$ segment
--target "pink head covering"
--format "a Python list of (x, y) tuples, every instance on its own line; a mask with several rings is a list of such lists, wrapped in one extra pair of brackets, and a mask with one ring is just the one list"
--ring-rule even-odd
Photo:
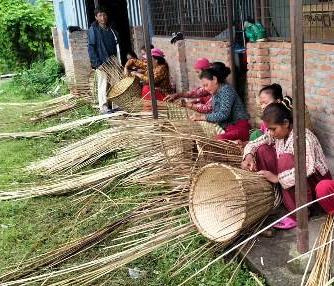
[(199, 70), (203, 70), (208, 69), (211, 67), (211, 64), (207, 58), (201, 58), (197, 59), (194, 65), (194, 68)]
[(157, 48), (153, 48), (151, 51), (152, 56), (159, 57), (165, 57), (164, 53), (161, 49)]

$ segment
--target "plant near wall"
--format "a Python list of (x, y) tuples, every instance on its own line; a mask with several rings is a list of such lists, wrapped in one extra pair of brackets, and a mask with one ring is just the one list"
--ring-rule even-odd
[(5, 84), (0, 91), (0, 99), (10, 97), (25, 99), (35, 99), (44, 95), (48, 95), (55, 96), (59, 94), (65, 94), (68, 92), (66, 83), (64, 81), (64, 70), (61, 64), (53, 57), (43, 61), (37, 61), (32, 64), (30, 69), (25, 69), (20, 71), (12, 80)]
[(54, 24), (54, 14), (52, 4), (44, 0), (38, 0), (34, 5), (25, 0), (0, 0), (0, 60), (0, 72), (12, 71), (18, 68), (27, 67), (37, 60), (43, 60), (53, 55), (52, 40), (52, 36), (51, 29)]

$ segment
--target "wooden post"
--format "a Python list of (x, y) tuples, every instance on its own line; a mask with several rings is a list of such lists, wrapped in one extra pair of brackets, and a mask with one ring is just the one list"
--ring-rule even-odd
[(158, 113), (157, 102), (155, 94), (155, 86), (154, 81), (153, 64), (151, 50), (151, 41), (149, 32), (148, 15), (148, 8), (146, 4), (146, 0), (141, 0), (141, 12), (143, 27), (145, 43), (145, 45), (147, 60), (148, 74), (149, 80), (150, 92), (152, 100), (152, 105), (153, 117), (154, 119), (158, 119)]
[(234, 46), (233, 27), (233, 5), (232, 0), (227, 0), (227, 14), (229, 37), (229, 48), (230, 64), (232, 80), (232, 86), (235, 87), (236, 87), (236, 71), (234, 53), (233, 46)]
[[(293, 126), (294, 138), (295, 170), (296, 177), (295, 184), (295, 189), (296, 205), (298, 207), (307, 203), (307, 192), (306, 169), (306, 151), (305, 128), (305, 102), (304, 79), (304, 40), (303, 35), (302, 0), (290, 0), (290, 11), (291, 33), (291, 40), (292, 80), (293, 106), (293, 118), (294, 122)], [(306, 207), (300, 211), (297, 212), (297, 248), (300, 253), (308, 252), (309, 246), (308, 223), (308, 211)]]

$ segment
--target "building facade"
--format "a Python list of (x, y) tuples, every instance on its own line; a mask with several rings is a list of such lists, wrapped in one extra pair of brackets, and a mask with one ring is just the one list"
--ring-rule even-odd
[[(150, 24), (153, 44), (165, 51), (166, 58), (170, 65), (172, 79), (178, 91), (184, 91), (199, 85), (196, 74), (193, 70), (193, 64), (198, 57), (206, 57), (213, 61), (224, 61), (228, 66), (231, 62), (229, 51), (229, 46), (227, 28), (227, 12), (226, 1), (216, 0), (149, 0), (150, 6)], [(251, 116), (253, 127), (259, 123), (259, 106), (257, 100), (259, 90), (265, 85), (275, 82), (281, 84), (285, 93), (291, 96), (291, 54), (289, 12), (289, 0), (268, 0), (266, 7), (260, 7), (261, 1), (245, 0), (233, 0), (233, 19), (234, 41), (242, 48), (246, 48), (245, 52), (248, 66), (242, 84), (243, 96)], [(314, 127), (314, 131), (318, 137), (334, 170), (334, 104), (334, 2), (323, 0), (309, 0), (304, 6), (305, 66), (305, 89), (306, 103), (309, 109)], [(76, 74), (76, 70), (82, 75), (90, 70), (87, 49), (87, 34), (86, 30), (90, 24), (92, 7), (86, 4), (90, 1), (76, 0), (54, 0), (57, 19), (57, 26), (53, 31), (57, 58), (64, 62), (68, 74)], [(126, 10), (129, 33), (133, 49), (138, 52), (143, 43), (139, 0), (124, 0)], [(268, 42), (260, 43), (248, 43), (243, 45), (242, 22), (253, 19), (263, 22), (269, 37)], [(185, 40), (180, 41), (173, 45), (170, 43), (171, 33), (180, 31), (185, 35)], [(69, 34), (66, 30), (67, 25), (77, 25), (85, 30)]]
[[(92, 0), (53, 0), (54, 8), (56, 19), (56, 25), (52, 30), (56, 57), (59, 61), (63, 63), (66, 71), (66, 74), (74, 80), (83, 80), (88, 77), (91, 71), (87, 48), (88, 44), (87, 30), (94, 20), (94, 10), (96, 1)], [(109, 11), (108, 15), (111, 22), (120, 35), (122, 56), (125, 61), (126, 52), (133, 49), (138, 52), (143, 44), (139, 0), (122, 0), (106, 1), (100, 0), (99, 4), (104, 7)], [(69, 27), (74, 27), (81, 28), (73, 32), (69, 32)]]

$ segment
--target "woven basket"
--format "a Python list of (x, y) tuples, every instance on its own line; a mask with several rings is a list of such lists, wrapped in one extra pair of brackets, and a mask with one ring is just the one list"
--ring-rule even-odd
[(236, 167), (240, 167), (242, 160), (242, 149), (235, 144), (231, 142), (225, 141), (206, 142), (205, 140), (200, 140), (202, 141), (196, 140), (197, 149), (199, 154), (199, 159), (198, 164), (202, 166), (206, 165), (210, 163), (224, 163)]
[(219, 134), (224, 133), (224, 130), (217, 124), (212, 123), (205, 121), (198, 121), (197, 123), (202, 127), (204, 134), (205, 132), (206, 137), (210, 138), (214, 138)]
[(119, 106), (124, 110), (128, 112), (137, 112), (143, 110), (143, 101), (141, 98), (141, 88), (139, 82), (139, 80), (134, 77), (126, 77), (117, 83), (112, 87), (108, 93), (108, 101), (109, 105), (112, 102)]
[[(167, 103), (165, 107), (167, 111), (167, 118), (171, 121), (175, 122), (176, 121), (188, 121), (190, 127), (193, 132), (192, 134), (197, 134), (195, 135), (203, 136), (209, 138), (214, 138), (219, 134), (223, 132), (223, 130), (216, 124), (211, 123), (204, 121), (200, 121), (194, 122), (189, 119), (190, 116), (194, 114), (198, 114), (197, 112), (180, 106), (175, 104)], [(182, 124), (182, 127), (186, 125)], [(181, 124), (180, 123), (180, 127), (181, 129)]]
[(199, 232), (209, 239), (226, 244), (231, 242), (241, 234), (249, 230), (267, 214), (273, 208), (274, 202), (274, 193), (271, 184), (262, 177), (254, 173), (216, 163), (207, 165), (200, 170), (198, 174), (194, 177), (189, 197), (189, 205), (191, 217)]

